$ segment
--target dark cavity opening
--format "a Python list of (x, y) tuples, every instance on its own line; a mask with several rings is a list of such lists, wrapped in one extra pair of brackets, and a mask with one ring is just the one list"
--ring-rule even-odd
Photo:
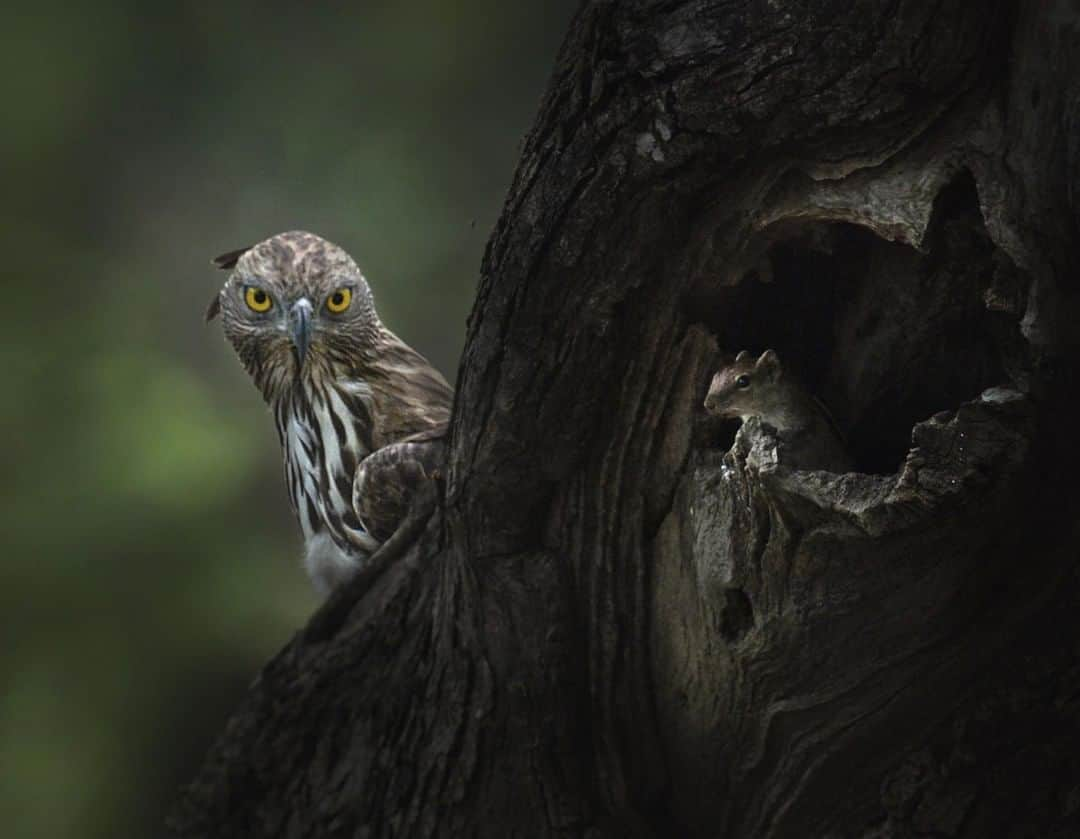
[[(785, 367), (826, 404), (843, 430), (859, 471), (884, 474), (896, 471), (909, 448), (912, 426), (940, 411), (953, 409), (994, 384), (1024, 385), (1025, 344), (1018, 329), (1028, 291), (1027, 278), (990, 239), (981, 215), (972, 178), (965, 174), (939, 194), (922, 253), (909, 246), (887, 242), (861, 227), (839, 223), (805, 223), (784, 231), (769, 248), (761, 269), (748, 273), (738, 285), (711, 290), (705, 298), (692, 301), (692, 312), (716, 333), (722, 353), (776, 349)], [(729, 448), (736, 424), (713, 424), (711, 444)]]
[(743, 590), (736, 588), (727, 588), (724, 593), (725, 599), (721, 620), (720, 632), (723, 638), (730, 643), (734, 643), (741, 639), (752, 627), (754, 622), (754, 616), (751, 601)]

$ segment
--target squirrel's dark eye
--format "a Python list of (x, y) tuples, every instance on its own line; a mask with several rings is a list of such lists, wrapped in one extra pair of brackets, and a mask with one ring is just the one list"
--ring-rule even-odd
[(738, 387), (744, 389), (749, 387), (751, 383), (750, 377), (746, 374), (742, 374), (736, 378), (735, 382)]

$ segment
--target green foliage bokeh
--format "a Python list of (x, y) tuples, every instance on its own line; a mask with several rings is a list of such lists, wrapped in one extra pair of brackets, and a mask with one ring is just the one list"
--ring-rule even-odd
[(370, 280), (384, 321), (454, 378), (485, 239), (499, 211), (524, 136), (576, 2), (505, 4), (489, 0), (335, 3), (308, 9), (296, 4), (59, 4), (46, 1), (5, 6), (0, 34), (0, 101), (4, 102), (3, 316), (0, 332), (0, 624), (5, 642), (0, 661), (0, 824), (8, 837), (158, 836), (164, 810), (264, 661), (290, 637), (317, 604), (298, 562), (299, 540), (285, 497), (273, 424), (215, 325), (203, 326), (202, 310), (225, 277), (208, 266), (210, 257), (286, 229), (313, 229), (351, 251)]

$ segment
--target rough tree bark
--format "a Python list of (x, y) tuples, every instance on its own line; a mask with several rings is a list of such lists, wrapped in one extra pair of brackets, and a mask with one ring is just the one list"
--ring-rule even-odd
[[(1014, 4), (981, 0), (593, 0), (577, 14), (486, 255), (459, 379), (446, 478), (437, 512), (395, 545), (401, 555), (336, 595), (262, 673), (173, 816), (185, 836), (723, 836), (1080, 836), (1080, 580), (1077, 573), (1076, 332), (1080, 214), (1080, 9), (1066, 0)], [(833, 408), (849, 434), (861, 471), (843, 476), (786, 470), (767, 429), (734, 431), (702, 420), (700, 405), (718, 353), (773, 346)]]

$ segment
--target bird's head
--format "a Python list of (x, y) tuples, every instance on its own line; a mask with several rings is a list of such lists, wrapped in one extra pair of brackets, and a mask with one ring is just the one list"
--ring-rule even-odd
[(267, 401), (275, 401), (304, 377), (335, 376), (362, 366), (366, 355), (375, 347), (381, 328), (369, 287), (354, 261), (344, 250), (314, 234), (294, 231), (279, 234), (249, 248), (223, 255), (214, 261), (219, 267), (232, 269), (231, 275), (206, 312), (208, 321), (220, 314), (226, 336)]

